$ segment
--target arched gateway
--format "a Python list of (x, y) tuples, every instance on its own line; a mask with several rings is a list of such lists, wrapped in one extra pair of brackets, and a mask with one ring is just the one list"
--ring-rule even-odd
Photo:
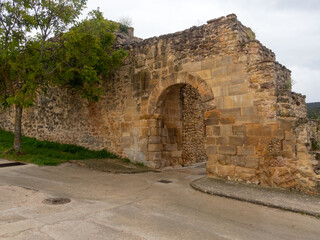
[(148, 114), (142, 119), (148, 121), (148, 135), (146, 141), (147, 146), (146, 151), (148, 164), (158, 168), (172, 165), (185, 164), (207, 160), (205, 144), (206, 140), (205, 117), (207, 112), (215, 108), (213, 92), (204, 80), (197, 76), (186, 73), (175, 73), (165, 77), (155, 86), (150, 95), (148, 102)]

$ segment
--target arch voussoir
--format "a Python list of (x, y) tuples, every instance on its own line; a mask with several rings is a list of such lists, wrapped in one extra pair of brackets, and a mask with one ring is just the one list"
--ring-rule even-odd
[(180, 73), (175, 73), (168, 75), (161, 79), (151, 92), (148, 102), (148, 114), (150, 115), (154, 114), (157, 107), (159, 101), (161, 101), (161, 96), (167, 91), (165, 90), (174, 85), (181, 84), (190, 84), (193, 88), (197, 89), (201, 97), (203, 103), (207, 103), (208, 107), (210, 108), (214, 107), (208, 105), (213, 105), (213, 101), (214, 97), (213, 93), (211, 89), (208, 85), (201, 77), (190, 74), (186, 72), (182, 72)]

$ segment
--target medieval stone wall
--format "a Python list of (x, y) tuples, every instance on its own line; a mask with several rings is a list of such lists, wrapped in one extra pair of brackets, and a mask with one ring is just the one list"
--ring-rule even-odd
[[(143, 40), (130, 40), (122, 39), (119, 45), (130, 52), (129, 57), (113, 78), (106, 81), (103, 99), (97, 103), (89, 103), (70, 92), (53, 89), (48, 96), (40, 97), (34, 107), (24, 114), (24, 134), (42, 139), (82, 145), (94, 149), (104, 148), (136, 162), (141, 162), (151, 167), (160, 168), (170, 165), (189, 163), (208, 159), (207, 168), (207, 176), (212, 177), (230, 179), (264, 185), (303, 189), (315, 189), (320, 179), (315, 173), (313, 167), (314, 159), (307, 149), (307, 128), (301, 119), (305, 118), (305, 104), (303, 96), (290, 92), (290, 71), (276, 62), (274, 53), (255, 39), (253, 32), (238, 21), (235, 15), (220, 18), (212, 20), (200, 27), (193, 27), (184, 31)], [(12, 130), (12, 119), (7, 113), (1, 114), (0, 127)], [(205, 132), (205, 139), (201, 136)]]

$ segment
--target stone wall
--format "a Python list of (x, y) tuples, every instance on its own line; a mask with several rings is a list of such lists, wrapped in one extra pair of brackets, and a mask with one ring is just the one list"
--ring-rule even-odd
[[(129, 57), (113, 78), (106, 80), (103, 98), (97, 103), (90, 103), (65, 90), (52, 89), (48, 96), (40, 97), (35, 106), (24, 114), (24, 134), (42, 139), (77, 144), (94, 149), (106, 149), (136, 162), (141, 162), (151, 167), (158, 168), (208, 159), (207, 168), (207, 176), (266, 185), (307, 190), (316, 188), (320, 180), (313, 170), (314, 158), (309, 152), (306, 144), (308, 140), (307, 127), (303, 120), (305, 116), (305, 104), (303, 96), (291, 92), (290, 84), (290, 71), (276, 62), (274, 53), (256, 40), (253, 32), (238, 21), (235, 15), (212, 20), (203, 26), (193, 27), (184, 31), (143, 40), (121, 36), (118, 45), (129, 51)], [(12, 119), (9, 111), (0, 115), (0, 127), (12, 130)]]
[(187, 164), (197, 162), (202, 162), (207, 161), (207, 157), (205, 145), (206, 145), (206, 138), (204, 118), (205, 109), (200, 96), (196, 89), (195, 89), (189, 85), (187, 85), (181, 89), (182, 103), (182, 114), (183, 132), (182, 143), (183, 149), (182, 154), (183, 164)]

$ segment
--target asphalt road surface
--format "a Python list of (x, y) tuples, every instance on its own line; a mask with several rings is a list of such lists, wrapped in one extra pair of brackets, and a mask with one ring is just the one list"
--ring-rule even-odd
[[(69, 163), (56, 167), (40, 167), (33, 165), (17, 166), (0, 168), (0, 239), (60, 240), (105, 239), (153, 239), (157, 240), (192, 239), (273, 239), (301, 239), (305, 240), (320, 239), (320, 219), (313, 217), (210, 195), (195, 190), (189, 186), (190, 182), (205, 175), (205, 170), (202, 166), (174, 169), (167, 169), (161, 172), (152, 172), (133, 174), (115, 174), (91, 170)], [(42, 202), (46, 199), (55, 197), (69, 198), (72, 202), (60, 205), (52, 205)]]

